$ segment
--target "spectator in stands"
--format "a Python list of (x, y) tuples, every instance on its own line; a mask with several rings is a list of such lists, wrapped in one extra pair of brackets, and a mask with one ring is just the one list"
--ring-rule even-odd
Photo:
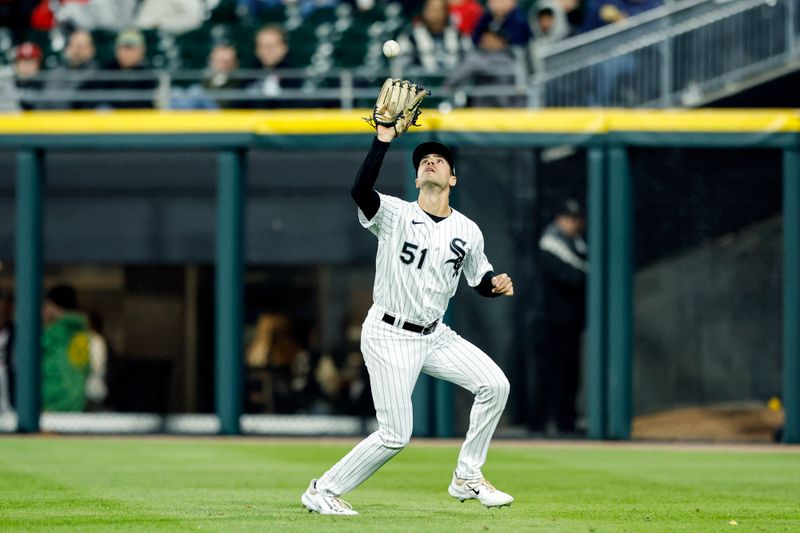
[(71, 70), (87, 70), (92, 68), (96, 68), (96, 60), (95, 62), (96, 50), (91, 33), (84, 30), (77, 30), (70, 34), (64, 53), (67, 68)]
[(488, 10), (479, 21), (473, 34), (473, 40), (475, 44), (479, 44), (485, 32), (490, 31), (497, 35), (502, 35), (511, 46), (526, 46), (531, 38), (531, 29), (525, 16), (521, 10), (516, 0), (488, 0), (487, 6)]
[(90, 358), (89, 346), (90, 340), (86, 316), (78, 312), (77, 293), (70, 285), (59, 285), (48, 291), (42, 310), (44, 329), (42, 339), (42, 407), (44, 411), (63, 411), (74, 412), (83, 410), (86, 402), (85, 390)]
[(462, 39), (456, 27), (450, 24), (446, 0), (426, 0), (420, 18), (412, 23), (410, 30), (398, 38), (403, 54), (400, 58), (405, 71), (409, 66), (415, 69), (419, 69), (425, 74), (440, 74), (452, 71), (462, 58), (463, 52)]
[(100, 107), (117, 108), (153, 108), (154, 92), (157, 84), (155, 79), (152, 75), (145, 72), (148, 68), (146, 61), (146, 49), (143, 35), (136, 29), (127, 29), (118, 34), (115, 44), (115, 58), (103, 68), (108, 74), (117, 75), (118, 77), (88, 84), (87, 88), (98, 90), (111, 94), (116, 91), (137, 91), (141, 94), (125, 100), (109, 99), (99, 105)]
[(15, 74), (16, 86), (20, 93), (20, 106), (22, 109), (29, 110), (34, 108), (35, 104), (30, 98), (40, 91), (43, 85), (39, 75), (41, 70), (42, 54), (41, 48), (37, 44), (29, 42), (24, 42), (17, 47), (15, 54), (14, 68)]
[[(636, 95), (627, 95), (620, 90), (621, 81), (635, 73), (638, 67), (636, 57), (632, 54), (625, 54), (611, 58), (596, 65), (594, 69), (594, 82), (588, 104), (594, 106), (626, 106), (630, 100), (636, 100)], [(612, 24), (662, 5), (662, 0), (590, 0), (587, 11), (582, 31), (589, 31), (608, 24)]]
[(478, 22), (484, 14), (484, 10), (481, 4), (476, 0), (448, 0), (448, 10), (452, 22), (458, 29), (461, 34), (471, 37)]
[[(237, 89), (242, 88), (244, 84), (244, 80), (230, 76), (239, 66), (238, 54), (234, 45), (227, 41), (220, 41), (214, 45), (209, 56), (209, 70), (202, 84), (203, 88), (210, 90), (216, 90)], [(236, 101), (226, 100), (217, 101), (220, 108), (234, 108), (238, 106)]]
[(608, 24), (612, 24), (662, 5), (662, 0), (588, 0), (585, 19), (581, 32), (590, 31)]
[(171, 108), (197, 109), (241, 108), (244, 104), (242, 101), (223, 98), (214, 98), (213, 91), (226, 90), (233, 90), (242, 88), (246, 85), (246, 81), (240, 78), (232, 77), (232, 73), (238, 68), (239, 64), (237, 50), (233, 44), (225, 40), (220, 40), (213, 47), (209, 56), (209, 63), (207, 72), (201, 84), (191, 86), (182, 95), (177, 91), (173, 91), (174, 95), (171, 104)]
[[(490, 86), (513, 87), (515, 79), (515, 72), (519, 67), (518, 62), (522, 60), (510, 46), (510, 37), (502, 30), (496, 31), (488, 28), (481, 33), (477, 48), (468, 54), (464, 60), (448, 78), (443, 85), (444, 89), (452, 90), (469, 83), (475, 86)], [(477, 96), (470, 99), (466, 104), (475, 107), (512, 107), (524, 105), (524, 97), (505, 94), (503, 95)]]
[(266, 25), (259, 30), (255, 37), (255, 53), (263, 73), (262, 77), (253, 83), (250, 87), (250, 92), (266, 98), (255, 101), (253, 105), (260, 108), (297, 107), (299, 103), (279, 98), (285, 89), (299, 89), (302, 85), (302, 79), (298, 77), (289, 77), (280, 72), (293, 67), (288, 55), (289, 51), (287, 36), (285, 31), (280, 25)]
[(541, 0), (532, 7), (529, 13), (529, 19), (534, 39), (531, 44), (539, 47), (551, 44), (565, 39), (570, 33), (570, 28), (565, 11), (560, 3), (555, 0)]
[(133, 26), (135, 11), (139, 0), (62, 0), (55, 14), (60, 24), (89, 31), (98, 29), (109, 30), (119, 30)]
[(576, 428), (576, 398), (579, 385), (581, 336), (585, 323), (585, 295), (588, 266), (586, 258), (587, 249), (583, 236), (585, 221), (582, 208), (577, 201), (570, 199), (563, 204), (554, 220), (544, 231), (539, 241), (539, 260), (541, 276), (541, 287), (536, 308), (536, 342), (535, 359), (536, 378), (533, 403), (528, 423), (530, 431), (546, 432), (552, 421), (560, 433), (574, 433)]
[(13, 297), (10, 291), (0, 290), (0, 414), (10, 411), (14, 401), (14, 362), (13, 357), (14, 335), (15, 328), (13, 321)]
[(44, 89), (45, 95), (51, 100), (36, 107), (40, 109), (73, 109), (89, 107), (86, 103), (73, 99), (90, 80), (95, 76), (98, 66), (95, 60), (96, 51), (91, 33), (84, 30), (76, 30), (69, 35), (67, 45), (64, 50), (65, 64), (51, 71), (52, 76), (45, 84)]
[(529, 12), (529, 20), (533, 34), (533, 38), (530, 43), (529, 48), (531, 63), (536, 69), (537, 59), (537, 51), (554, 43), (562, 40), (570, 34), (570, 28), (565, 11), (558, 0), (541, 0), (532, 6)]
[(230, 76), (239, 66), (237, 51), (233, 44), (227, 41), (221, 40), (214, 45), (209, 56), (209, 63), (207, 72), (202, 83), (194, 85), (183, 91), (177, 89), (173, 90), (173, 95), (170, 105), (171, 109), (203, 109), (236, 108), (241, 107), (241, 101), (222, 98), (214, 100), (213, 91), (239, 89), (245, 85), (245, 80)]
[(200, 27), (205, 19), (206, 7), (204, 0), (142, 0), (136, 16), (136, 27), (143, 29), (150, 29), (159, 28), (176, 34), (180, 34)]

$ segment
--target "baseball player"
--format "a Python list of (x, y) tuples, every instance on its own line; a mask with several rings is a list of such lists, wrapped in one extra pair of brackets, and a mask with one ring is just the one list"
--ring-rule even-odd
[(462, 501), (474, 498), (487, 507), (511, 505), (513, 497), (493, 487), (483, 476), (481, 468), (485, 462), (490, 441), (508, 398), (510, 385), (502, 370), (483, 352), (442, 323), (442, 317), (463, 273), (468, 283), (486, 297), (513, 296), (512, 280), (505, 274), (495, 275), (485, 255), (482, 233), (475, 223), (449, 205), (450, 191), (457, 183), (452, 152), (441, 143), (427, 142), (416, 147), (412, 159), (417, 172), (416, 185), (420, 195), (415, 203), (379, 193), (373, 189), (384, 157), (393, 139), (408, 128), (396, 125), (387, 127), (377, 122), (377, 135), (358, 173), (351, 193), (358, 207), (358, 219), (378, 240), (373, 298), (374, 302), (363, 324), (361, 347), (368, 371), (379, 427), (318, 479), (313, 479), (300, 500), (308, 510), (323, 514), (358, 515), (341, 497), (356, 488), (407, 445), (412, 433), (412, 391), (420, 372), (455, 383), (475, 394), (469, 426), (448, 491), (450, 495)]

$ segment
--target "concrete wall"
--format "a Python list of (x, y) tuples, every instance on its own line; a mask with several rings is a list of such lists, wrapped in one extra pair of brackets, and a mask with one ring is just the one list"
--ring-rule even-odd
[(634, 390), (635, 413), (642, 413), (675, 406), (751, 400), (765, 400), (781, 392), (782, 272), (782, 222), (779, 217), (720, 238), (674, 257), (662, 260), (636, 273), (635, 290), (635, 330)]

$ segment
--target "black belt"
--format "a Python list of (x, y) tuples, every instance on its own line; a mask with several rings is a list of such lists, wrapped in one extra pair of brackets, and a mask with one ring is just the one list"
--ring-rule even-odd
[[(437, 320), (426, 326), (419, 325), (408, 322), (403, 322), (401, 328), (405, 330), (424, 335), (432, 334), (438, 324), (439, 320)], [(382, 319), (386, 324), (395, 325), (396, 318), (388, 313), (385, 313)]]

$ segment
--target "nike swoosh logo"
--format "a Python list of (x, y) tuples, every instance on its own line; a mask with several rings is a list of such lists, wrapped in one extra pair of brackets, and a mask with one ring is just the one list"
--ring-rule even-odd
[(477, 495), (479, 495), (480, 491), (472, 487), (468, 487), (469, 489)]
[(424, 224), (424, 221), (412, 221), (413, 226), (414, 225), (419, 224)]

